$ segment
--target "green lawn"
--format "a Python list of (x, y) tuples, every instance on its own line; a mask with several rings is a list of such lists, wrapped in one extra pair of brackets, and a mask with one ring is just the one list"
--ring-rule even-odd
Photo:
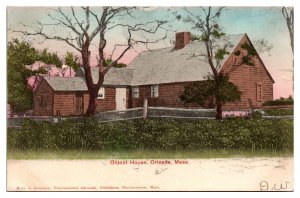
[(213, 150), (191, 151), (160, 151), (156, 152), (152, 151), (93, 151), (71, 150), (58, 151), (40, 150), (29, 150), (25, 151), (17, 150), (9, 150), (7, 153), (7, 158), (10, 159), (22, 160), (51, 159), (72, 159), (76, 160), (85, 159), (175, 159), (184, 158), (188, 159), (207, 158), (236, 158), (241, 157), (245, 158), (256, 157), (292, 157), (293, 153), (291, 152), (263, 150), (246, 151), (244, 150)]

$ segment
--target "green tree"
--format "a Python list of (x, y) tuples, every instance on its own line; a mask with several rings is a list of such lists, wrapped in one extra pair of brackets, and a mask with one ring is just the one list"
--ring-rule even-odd
[(37, 50), (32, 47), (29, 43), (23, 41), (21, 42), (16, 39), (8, 43), (8, 47), (7, 56), (8, 54), (7, 63), (7, 68), (8, 90), (8, 102), (12, 107), (13, 112), (21, 112), (32, 108), (32, 94), (31, 90), (27, 86), (27, 77), (30, 76), (30, 71), (24, 67), (25, 65), (29, 65), (34, 63), (38, 56)]
[(180, 96), (181, 100), (182, 100), (188, 103), (194, 102), (200, 105), (204, 105), (207, 101), (213, 97), (214, 98), (218, 98), (222, 103), (239, 101), (241, 96), (241, 93), (236, 85), (229, 81), (229, 77), (225, 75), (219, 76), (217, 80), (215, 80), (213, 75), (208, 75), (206, 81), (198, 82), (191, 82), (185, 85), (184, 93)]
[(211, 69), (212, 74), (205, 83), (193, 83), (187, 86), (184, 94), (181, 98), (186, 102), (192, 102), (201, 103), (209, 97), (213, 96), (215, 100), (216, 108), (216, 119), (222, 119), (222, 107), (225, 103), (237, 100), (239, 100), (241, 94), (238, 89), (233, 83), (229, 82), (228, 76), (220, 71), (222, 61), (225, 55), (230, 54), (227, 50), (227, 46), (229, 43), (222, 46), (217, 45), (218, 41), (226, 35), (222, 30), (222, 28), (218, 25), (218, 21), (223, 11), (224, 7), (216, 8), (207, 7), (209, 8), (200, 7), (202, 12), (199, 15), (195, 14), (186, 8), (182, 9), (187, 13), (187, 17), (183, 17), (175, 12), (176, 18), (182, 20), (186, 23), (190, 23), (192, 27), (200, 36), (193, 36), (192, 39), (202, 41), (205, 45), (205, 55), (208, 63)]
[(25, 65), (30, 65), (37, 61), (42, 61), (48, 64), (54, 64), (57, 66), (61, 66), (61, 62), (56, 54), (48, 52), (47, 49), (43, 50), (40, 52), (33, 47), (32, 47), (30, 43), (23, 41), (19, 41), (18, 39), (14, 39), (8, 42), (7, 59), (8, 98), (8, 102), (12, 107), (13, 112), (19, 113), (27, 110), (32, 109), (33, 103), (33, 96), (32, 91), (27, 85), (27, 79), (28, 77), (43, 73), (48, 73), (44, 68), (39, 68), (38, 70), (32, 71), (26, 68)]
[[(128, 66), (126, 64), (122, 63), (117, 63), (113, 66), (117, 68), (122, 68)], [(112, 59), (106, 59), (105, 63), (106, 61), (106, 65), (109, 65), (113, 62)]]
[(57, 67), (61, 67), (62, 66), (62, 62), (56, 53), (54, 53), (48, 52), (48, 49), (43, 49), (42, 51), (38, 53), (38, 55), (37, 60), (41, 61), (47, 64), (53, 64), (57, 66)]
[(78, 71), (76, 70), (80, 67), (80, 63), (79, 58), (72, 53), (71, 52), (67, 52), (65, 56), (64, 55), (65, 64), (74, 69), (74, 71)]

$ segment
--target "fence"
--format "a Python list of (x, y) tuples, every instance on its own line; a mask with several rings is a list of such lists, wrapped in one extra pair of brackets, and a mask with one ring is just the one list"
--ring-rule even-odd
[[(100, 122), (109, 122), (114, 121), (135, 119), (150, 118), (161, 118), (184, 119), (214, 119), (215, 115), (215, 109), (183, 109), (177, 108), (155, 107), (148, 107), (146, 102), (143, 108), (136, 108), (128, 109), (120, 111), (116, 111), (100, 112), (95, 114), (94, 118)], [(54, 123), (60, 122), (66, 119), (70, 119), (74, 120), (79, 123), (82, 123), (84, 120), (83, 116), (57, 117), (50, 116), (46, 117), (35, 117), (32, 116), (28, 117), (15, 117), (7, 119), (7, 127), (21, 127), (25, 119), (30, 119), (36, 121), (46, 121)], [(246, 117), (251, 115), (251, 111), (246, 109), (245, 110), (233, 111), (227, 111), (229, 110), (223, 112), (223, 118), (230, 117)], [(263, 116), (264, 119), (293, 119), (293, 116)]]
[[(94, 115), (94, 118), (100, 122), (107, 122), (123, 120), (137, 119), (148, 118), (163, 118), (186, 119), (214, 119), (215, 113), (215, 109), (181, 109), (175, 108), (153, 107), (148, 107), (145, 114), (144, 108), (135, 108), (118, 111), (99, 112)], [(70, 119), (74, 120), (79, 123), (82, 123), (84, 120), (83, 116), (57, 117), (50, 116), (46, 117), (36, 117), (30, 116), (32, 117), (15, 117), (7, 119), (7, 127), (21, 127), (25, 119), (30, 119), (36, 121), (46, 121), (54, 123), (60, 122), (66, 119)]]

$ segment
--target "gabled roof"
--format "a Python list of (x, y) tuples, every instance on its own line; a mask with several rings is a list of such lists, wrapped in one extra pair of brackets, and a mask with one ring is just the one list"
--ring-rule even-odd
[[(104, 82), (103, 85), (111, 85), (118, 86), (116, 85), (125, 86), (131, 85), (131, 83), (133, 76), (133, 71), (132, 69), (124, 68), (110, 68), (108, 72), (106, 74), (104, 78)], [(93, 67), (92, 69), (91, 67), (93, 82), (96, 83), (97, 83), (98, 79), (98, 67)], [(84, 70), (82, 67), (76, 72), (76, 76), (85, 77), (84, 74)]]
[[(203, 78), (209, 73), (211, 73), (211, 69), (206, 57), (206, 50), (205, 43), (201, 41), (192, 41), (183, 48), (179, 50), (174, 50), (174, 46), (166, 48), (143, 52), (136, 58), (125, 68), (111, 68), (105, 76), (103, 85), (122, 86), (131, 86), (144, 85), (168, 83), (194, 81), (206, 80)], [(83, 68), (82, 67), (76, 71), (76, 77), (67, 78), (59, 77), (53, 77), (45, 76), (44, 78), (55, 91), (87, 91), (87, 87), (84, 79), (85, 77)], [(231, 35), (217, 41), (215, 45), (222, 48), (226, 45), (226, 49), (230, 52), (229, 55), (225, 56), (221, 64), (222, 66), (224, 63), (240, 42), (244, 35), (250, 42), (252, 44), (249, 38), (246, 34), (241, 34), (239, 35)], [(98, 67), (91, 68), (93, 80), (96, 84), (98, 80)], [(271, 79), (274, 81), (264, 65), (263, 65)]]
[[(259, 55), (259, 53), (257, 53), (257, 56), (262, 64), (265, 70), (272, 81), (274, 84), (275, 82), (275, 81), (267, 69), (264, 63)], [(246, 37), (251, 45), (255, 48), (255, 47), (251, 41), (247, 34), (245, 34)]]
[[(207, 74), (212, 72), (206, 58), (206, 52), (205, 43), (201, 41), (192, 41), (187, 45), (183, 48), (179, 50), (174, 50), (174, 47), (165, 48), (156, 50), (143, 52), (135, 59), (129, 64), (127, 68), (134, 69), (134, 73), (131, 85), (137, 85), (156, 84), (177, 82), (196, 81), (204, 80), (204, 78)], [(225, 37), (218, 41), (217, 45), (221, 47), (227, 44), (227, 49), (230, 53), (239, 42), (243, 36), (243, 34), (240, 35), (233, 35)], [(227, 58), (226, 56), (224, 62)]]
[(88, 90), (85, 82), (82, 77), (66, 77), (48, 76), (43, 76), (44, 80), (51, 86), (54, 91), (86, 91)]

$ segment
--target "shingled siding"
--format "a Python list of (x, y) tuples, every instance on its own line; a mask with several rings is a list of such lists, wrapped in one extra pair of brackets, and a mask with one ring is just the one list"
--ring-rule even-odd
[(48, 115), (52, 115), (53, 113), (52, 109), (53, 103), (53, 91), (49, 85), (44, 81), (43, 80), (33, 95), (34, 108), (33, 115), (42, 116)]
[(103, 99), (97, 99), (97, 103), (96, 112), (100, 112), (114, 110), (116, 109), (116, 89), (113, 87), (105, 87), (105, 98)]
[[(239, 46), (246, 42), (249, 44), (245, 36), (238, 46), (234, 51), (240, 50), (241, 54), (238, 56), (234, 55), (234, 53), (230, 55), (230, 56), (224, 64), (223, 71), (230, 73), (230, 81), (237, 85), (242, 93), (241, 101), (234, 103), (229, 103), (224, 105), (224, 109), (245, 109), (250, 108), (250, 99), (252, 104), (256, 108), (260, 108), (263, 102), (273, 99), (273, 84), (272, 80), (268, 74), (261, 60), (257, 56), (251, 60), (255, 65), (254, 66), (243, 64), (232, 69), (234, 67), (233, 65), (234, 61), (237, 65), (242, 62), (243, 54), (246, 54), (246, 51)], [(258, 98), (257, 93), (258, 91), (256, 86), (261, 85), (261, 99)]]
[(55, 92), (54, 97), (54, 103), (53, 107), (54, 111), (54, 115), (58, 115), (65, 116), (74, 115), (74, 98), (75, 93), (73, 92)]
[(179, 83), (173, 83), (159, 84), (159, 97), (155, 98), (151, 98), (151, 85), (147, 85), (139, 86), (139, 98), (132, 98), (132, 106), (133, 108), (138, 107), (142, 107), (144, 98), (148, 98), (148, 106), (151, 107), (164, 107), (185, 108), (200, 108), (202, 107), (194, 103), (186, 104), (179, 97), (183, 94), (185, 82), (181, 82)]
[[(105, 98), (103, 99), (97, 99), (96, 104), (97, 104), (96, 111), (97, 112), (102, 112), (107, 111), (116, 110), (116, 88), (114, 87), (105, 87)], [(89, 96), (90, 95), (86, 94), (84, 96), (84, 111), (85, 113), (88, 107), (89, 100)], [(128, 98), (129, 92), (127, 89), (127, 109), (128, 107)]]

